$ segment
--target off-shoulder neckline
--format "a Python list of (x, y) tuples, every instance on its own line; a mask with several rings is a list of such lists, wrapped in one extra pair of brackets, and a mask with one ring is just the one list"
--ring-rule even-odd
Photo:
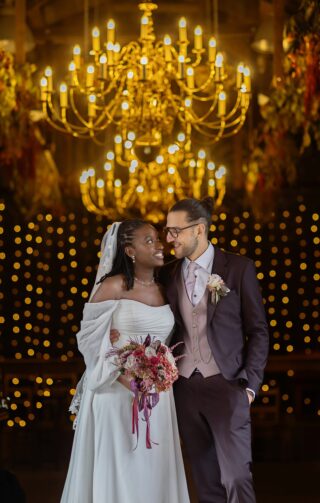
[(124, 298), (120, 299), (109, 299), (104, 301), (96, 302), (87, 302), (86, 305), (91, 305), (95, 306), (104, 304), (108, 302), (118, 302), (125, 301), (134, 302), (142, 305), (147, 307), (158, 308), (169, 306), (169, 304), (168, 303), (158, 306), (154, 306), (138, 301), (134, 299), (129, 299)]

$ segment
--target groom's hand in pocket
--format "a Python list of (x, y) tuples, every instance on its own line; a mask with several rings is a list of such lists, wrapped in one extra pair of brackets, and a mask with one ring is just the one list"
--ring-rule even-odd
[(116, 329), (111, 329), (110, 332), (110, 341), (113, 346), (119, 339), (120, 337), (120, 334), (118, 330)]
[(251, 405), (254, 399), (254, 395), (250, 391), (246, 390), (247, 395), (249, 402), (250, 406)]

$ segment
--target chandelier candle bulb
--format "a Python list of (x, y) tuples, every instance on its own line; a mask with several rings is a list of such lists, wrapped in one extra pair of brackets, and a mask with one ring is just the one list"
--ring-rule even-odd
[(92, 190), (95, 190), (96, 184), (95, 169), (91, 167), (90, 167), (87, 172), (89, 182), (91, 191)]
[(164, 44), (165, 60), (166, 62), (170, 62), (172, 59), (171, 46), (172, 42), (170, 36), (168, 35), (167, 34), (164, 38)]
[(112, 42), (108, 42), (107, 45), (107, 61), (108, 65), (113, 66), (114, 64), (114, 45)]
[(114, 44), (115, 40), (115, 23), (113, 19), (110, 19), (107, 23), (107, 43), (110, 43)]
[(211, 178), (211, 179), (208, 180), (208, 196), (210, 197), (214, 197), (215, 195), (215, 180)]
[(60, 107), (62, 108), (66, 108), (68, 105), (68, 89), (66, 84), (65, 83), (61, 83), (60, 88)]
[(179, 21), (179, 41), (182, 42), (187, 42), (187, 25), (186, 20), (183, 16)]
[(107, 190), (111, 192), (113, 189), (114, 172), (112, 163), (107, 161), (104, 165), (104, 169), (106, 173), (107, 186)]
[(100, 67), (100, 79), (106, 80), (107, 78), (107, 57), (105, 53), (104, 53), (100, 56), (99, 61)]
[(178, 58), (178, 75), (180, 79), (184, 79), (185, 77), (185, 58), (183, 55), (179, 55)]
[(116, 179), (114, 183), (114, 194), (116, 199), (120, 199), (122, 195), (122, 183), (120, 179)]
[(192, 67), (188, 67), (186, 72), (187, 74), (187, 85), (189, 89), (194, 89), (194, 71)]
[(121, 156), (122, 152), (122, 139), (121, 135), (116, 135), (114, 139), (115, 147), (115, 154), (119, 156)]
[(241, 94), (241, 98), (240, 102), (241, 108), (245, 108), (246, 106), (246, 94), (247, 92), (246, 87), (243, 83), (241, 86), (240, 92)]
[(71, 76), (71, 84), (72, 86), (76, 86), (78, 83), (77, 75), (76, 70), (76, 65), (74, 61), (71, 61), (69, 65), (69, 69)]
[(243, 82), (244, 72), (244, 67), (243, 63), (239, 63), (238, 68), (237, 66), (237, 71), (236, 84), (238, 89), (240, 89)]
[(105, 188), (105, 184), (103, 180), (101, 178), (97, 180), (97, 185), (96, 183), (97, 188), (98, 200), (98, 205), (99, 207), (103, 207), (104, 206)]
[(76, 66), (76, 70), (79, 70), (81, 65), (81, 49), (80, 45), (76, 44), (73, 49), (73, 60)]
[(94, 67), (93, 65), (89, 65), (87, 68), (86, 81), (86, 87), (93, 87), (94, 81)]
[(213, 37), (211, 37), (208, 44), (208, 59), (210, 64), (214, 64), (216, 59), (216, 39)]
[(96, 96), (92, 94), (92, 95), (89, 96), (88, 101), (88, 115), (91, 119), (95, 117), (96, 115)]
[(203, 45), (202, 36), (203, 34), (201, 26), (196, 26), (196, 27), (194, 30), (194, 49), (197, 50), (202, 50)]
[(193, 180), (194, 178), (195, 171), (196, 165), (196, 163), (194, 159), (191, 159), (189, 163), (188, 172), (188, 176), (189, 180)]
[(115, 62), (117, 62), (119, 59), (121, 48), (120, 44), (118, 43), (117, 43), (113, 45), (113, 50)]
[(100, 32), (98, 28), (99, 27), (94, 27), (92, 31), (92, 45), (93, 51), (98, 52), (100, 51)]
[(46, 102), (47, 98), (47, 90), (48, 82), (46, 77), (42, 77), (40, 80), (40, 86), (41, 94), (40, 96), (41, 102)]
[(146, 56), (142, 56), (140, 60), (142, 71), (142, 80), (147, 80), (147, 72), (148, 58)]
[(226, 95), (224, 91), (222, 91), (219, 93), (218, 110), (218, 116), (221, 117), (225, 116), (226, 112)]
[(147, 16), (143, 16), (141, 19), (140, 35), (141, 39), (143, 39), (147, 38), (148, 34), (148, 26), (149, 20)]
[(251, 75), (249, 67), (245, 66), (243, 71), (244, 79), (244, 83), (246, 87), (247, 92), (251, 92)]
[(47, 80), (47, 90), (48, 92), (52, 92), (53, 90), (53, 75), (52, 68), (49, 66), (48, 65), (45, 69), (44, 74)]
[(217, 81), (221, 81), (223, 76), (223, 57), (222, 53), (218, 53), (216, 56), (215, 65), (216, 70), (215, 79)]

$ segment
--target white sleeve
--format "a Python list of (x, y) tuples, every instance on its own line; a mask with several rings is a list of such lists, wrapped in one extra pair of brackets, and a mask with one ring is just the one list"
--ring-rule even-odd
[(110, 340), (110, 331), (112, 320), (112, 315), (118, 305), (118, 301), (111, 300), (97, 303), (86, 303), (84, 310), (80, 331), (76, 334), (79, 350), (83, 355), (86, 365), (87, 385), (90, 390), (94, 390), (106, 383), (110, 385), (121, 375), (114, 364), (114, 357), (106, 357), (107, 352), (112, 348)]

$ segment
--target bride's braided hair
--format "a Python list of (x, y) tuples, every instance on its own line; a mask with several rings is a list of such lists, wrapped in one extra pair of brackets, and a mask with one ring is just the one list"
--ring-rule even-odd
[(111, 271), (100, 278), (98, 284), (104, 281), (105, 278), (114, 276), (120, 274), (124, 274), (127, 290), (132, 289), (134, 284), (134, 267), (132, 259), (125, 253), (125, 247), (132, 245), (134, 232), (148, 223), (139, 219), (133, 219), (131, 220), (124, 220), (120, 225), (118, 229), (117, 240), (117, 247), (115, 256)]

